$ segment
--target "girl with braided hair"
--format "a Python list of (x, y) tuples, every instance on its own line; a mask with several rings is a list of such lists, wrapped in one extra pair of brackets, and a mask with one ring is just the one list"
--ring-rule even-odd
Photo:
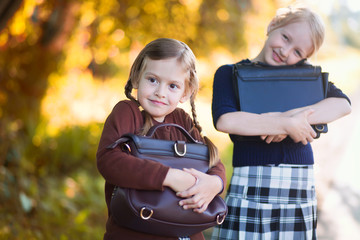
[[(162, 190), (165, 186), (172, 189), (183, 199), (178, 203), (185, 209), (191, 209), (200, 213), (206, 210), (208, 205), (215, 196), (223, 191), (223, 185), (226, 180), (224, 166), (218, 158), (217, 149), (208, 138), (201, 136), (201, 128), (198, 122), (194, 102), (199, 86), (195, 65), (195, 57), (192, 51), (185, 43), (173, 39), (161, 38), (148, 43), (139, 54), (132, 65), (129, 78), (125, 88), (125, 93), (129, 100), (124, 100), (117, 103), (105, 122), (97, 153), (97, 165), (99, 171), (105, 179), (105, 196), (108, 209), (108, 218), (104, 239), (176, 239), (137, 232), (117, 225), (113, 220), (110, 208), (111, 195), (115, 186), (147, 190)], [(106, 149), (109, 145), (126, 133), (143, 134), (147, 132), (150, 127), (161, 123), (175, 123), (186, 129), (197, 141), (203, 141), (209, 146), (210, 158), (210, 169), (206, 174), (192, 169), (174, 169), (153, 161), (137, 158), (116, 149)], [(154, 138), (172, 140), (188, 140), (174, 128), (163, 127), (158, 129), (155, 133)], [(177, 107), (178, 103), (183, 103), (190, 99), (192, 111), (192, 118), (182, 109)], [(184, 239), (204, 239), (201, 232)], [(133, 89), (137, 90), (136, 98), (131, 94)]]

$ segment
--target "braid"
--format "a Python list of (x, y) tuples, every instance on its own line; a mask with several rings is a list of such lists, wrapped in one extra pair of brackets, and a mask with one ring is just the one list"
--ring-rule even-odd
[[(218, 152), (217, 148), (207, 136), (203, 136), (205, 143), (208, 146), (209, 150), (209, 166), (211, 167), (217, 164), (218, 160), (219, 162)], [(191, 109), (193, 118), (194, 126), (198, 129), (200, 134), (202, 135), (201, 132), (202, 132), (202, 128), (197, 120), (197, 116), (195, 108), (194, 98), (192, 96), (190, 101), (191, 107)]]
[(131, 79), (129, 79), (126, 84), (125, 89), (125, 94), (127, 98), (135, 102), (139, 105), (139, 103), (131, 94), (133, 88), (132, 84)]
[(198, 129), (200, 134), (201, 134), (202, 130), (202, 128), (199, 123), (197, 119), (197, 114), (195, 108), (195, 103), (193, 98), (192, 96), (190, 101), (191, 107), (191, 111), (192, 113), (194, 126)]

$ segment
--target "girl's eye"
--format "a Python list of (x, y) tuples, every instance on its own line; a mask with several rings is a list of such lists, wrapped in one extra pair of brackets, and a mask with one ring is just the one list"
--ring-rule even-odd
[(173, 89), (177, 89), (179, 87), (175, 84), (170, 84), (170, 88)]
[(289, 37), (288, 39), (287, 35), (284, 34), (282, 35), (285, 40), (289, 40)]
[(301, 58), (302, 56), (300, 51), (299, 50), (295, 50), (295, 54), (299, 57)]
[(156, 83), (157, 81), (155, 78), (149, 77), (148, 80), (150, 83)]

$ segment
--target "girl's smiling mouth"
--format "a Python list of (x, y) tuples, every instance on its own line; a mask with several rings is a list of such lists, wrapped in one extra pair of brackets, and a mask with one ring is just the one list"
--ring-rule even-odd
[(278, 63), (283, 63), (284, 62), (280, 56), (274, 51), (276, 50), (273, 50), (273, 55), (272, 53), (273, 59), (274, 61)]
[(150, 100), (152, 99), (148, 100), (153, 104), (156, 105), (166, 105), (166, 103), (156, 100)]

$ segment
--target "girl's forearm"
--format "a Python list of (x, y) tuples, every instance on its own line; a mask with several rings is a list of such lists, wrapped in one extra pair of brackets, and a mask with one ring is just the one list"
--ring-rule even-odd
[(227, 113), (221, 116), (217, 122), (216, 126), (218, 130), (227, 133), (240, 135), (247, 136), (272, 135), (281, 134), (287, 134), (285, 127), (286, 123), (289, 119), (289, 117), (285, 117), (280, 114), (256, 114), (244, 112), (230, 112), (232, 113)]
[(327, 98), (315, 104), (308, 106), (287, 111), (283, 113), (283, 116), (291, 116), (297, 113), (306, 109), (312, 109), (315, 111), (309, 115), (308, 120), (310, 124), (316, 124), (329, 123), (349, 114), (351, 111), (351, 107), (349, 103), (346, 99), (342, 98), (337, 98), (331, 97), (333, 98)]
[(311, 141), (315, 133), (310, 125), (324, 123), (329, 123), (337, 119), (350, 113), (352, 109), (346, 99), (340, 98), (328, 98), (313, 105), (292, 110), (282, 113), (273, 112), (275, 113), (256, 114), (244, 112), (232, 112), (223, 114), (218, 120), (216, 124), (217, 130), (227, 133), (245, 136), (263, 136), (287, 134), (296, 142), (302, 141), (305, 145), (307, 141)]
[(286, 134), (296, 142), (301, 142), (306, 145), (310, 140), (311, 142), (316, 135), (307, 119), (313, 112), (313, 110), (304, 110), (297, 113), (292, 116), (287, 116), (285, 117), (281, 114), (277, 113), (255, 114), (240, 112), (226, 113), (220, 117), (217, 123), (217, 129), (227, 133), (248, 136), (281, 135)]
[(310, 106), (313, 110), (314, 108), (314, 113), (310, 115), (308, 119), (310, 124), (329, 123), (349, 114), (351, 111), (351, 107), (349, 103), (346, 99), (342, 98), (327, 98), (311, 106)]
[(189, 173), (186, 172), (178, 169), (170, 168), (164, 180), (163, 186), (169, 187), (175, 191), (175, 192), (184, 191), (188, 189), (193, 186), (196, 182), (196, 178)]

